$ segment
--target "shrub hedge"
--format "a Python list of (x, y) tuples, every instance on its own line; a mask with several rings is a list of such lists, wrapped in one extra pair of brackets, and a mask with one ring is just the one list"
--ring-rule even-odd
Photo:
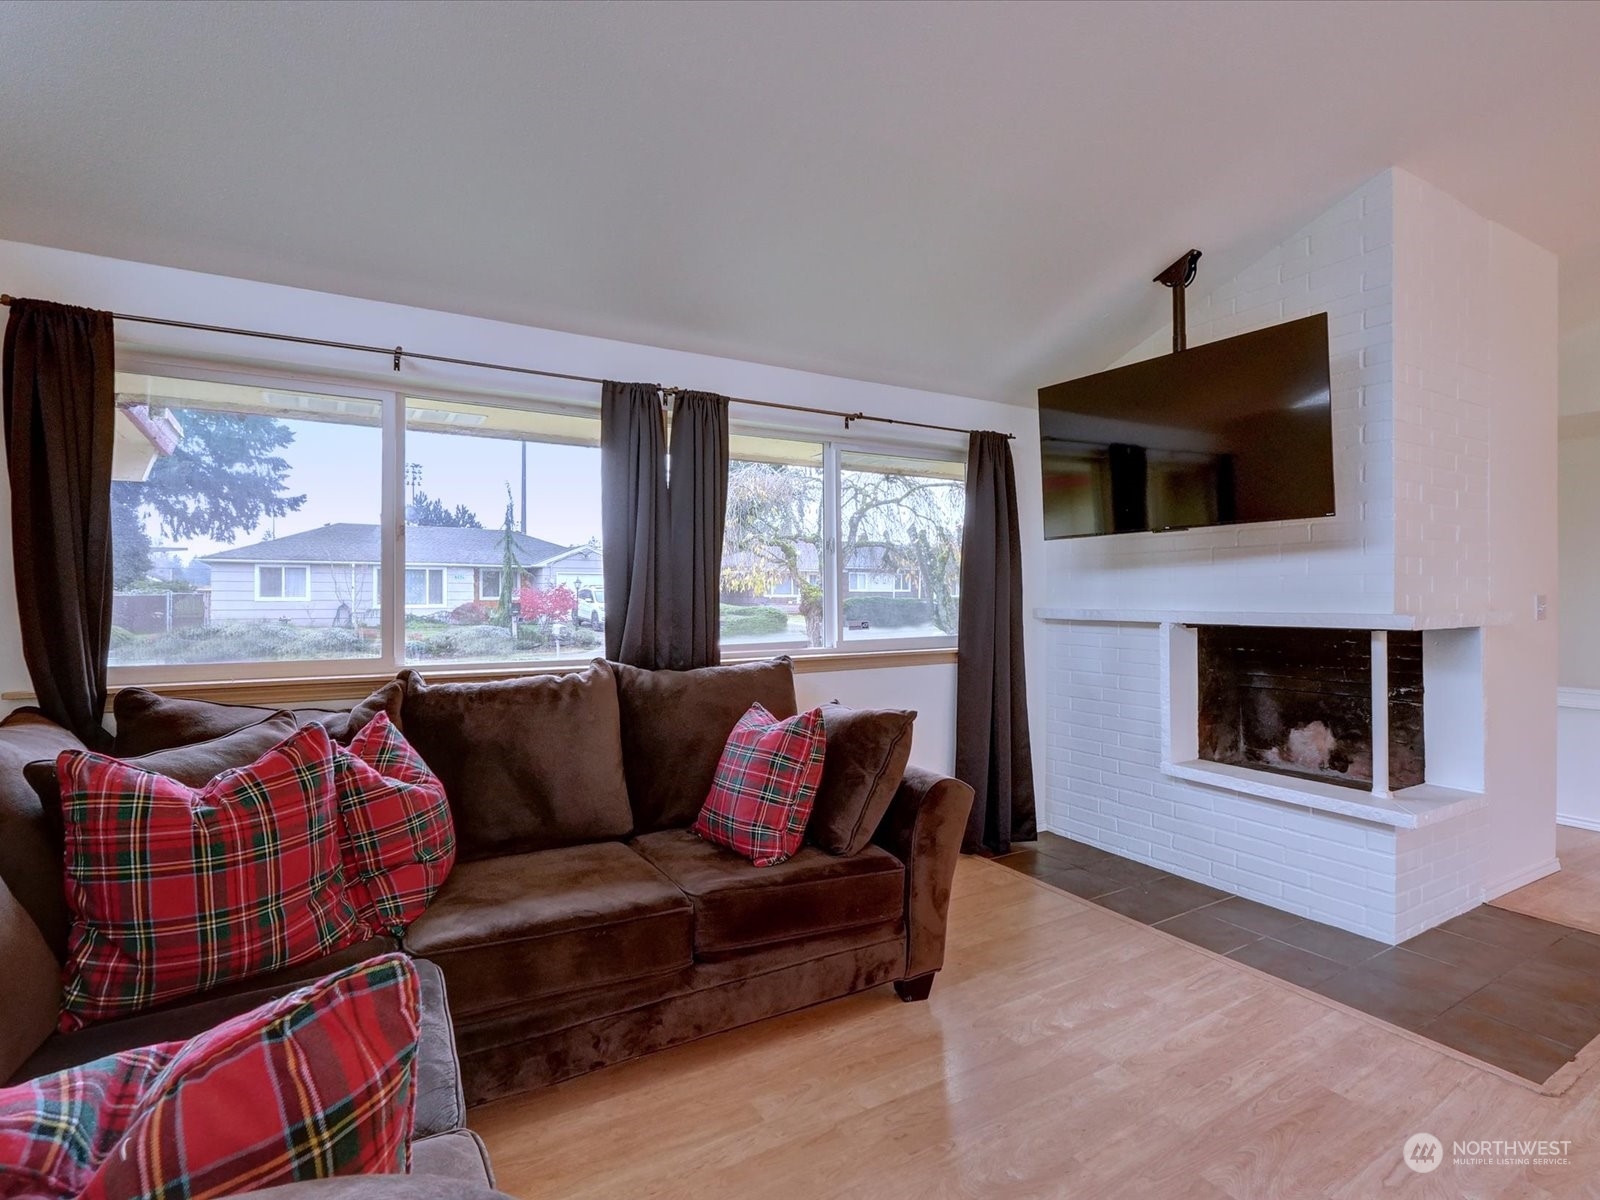
[(933, 610), (930, 602), (913, 598), (861, 595), (844, 598), (843, 613), (846, 620), (866, 620), (871, 628), (899, 628), (933, 623)]

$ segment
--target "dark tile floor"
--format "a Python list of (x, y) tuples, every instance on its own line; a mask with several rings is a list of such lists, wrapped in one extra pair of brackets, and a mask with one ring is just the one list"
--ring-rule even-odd
[(1600, 935), (1483, 905), (1395, 947), (1275, 909), (1051, 833), (995, 861), (1168, 933), (1314, 991), (1540, 1084), (1600, 1033)]

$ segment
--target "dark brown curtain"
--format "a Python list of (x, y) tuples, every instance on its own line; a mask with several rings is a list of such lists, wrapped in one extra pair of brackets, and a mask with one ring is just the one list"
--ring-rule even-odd
[(668, 491), (669, 540), (666, 662), (672, 669), (691, 669), (717, 664), (720, 660), (720, 579), (729, 467), (728, 402), (724, 397), (702, 392), (678, 393), (673, 408), (670, 437), (670, 467)]
[(110, 313), (32, 300), (16, 300), (10, 308), (3, 351), (4, 418), (11, 502), (13, 558), (24, 656), (42, 712), (92, 746), (102, 745), (112, 604), (110, 493), (115, 412), (113, 326)]
[(607, 658), (650, 669), (665, 666), (665, 598), (668, 586), (666, 431), (659, 391), (654, 385), (607, 382), (602, 387), (601, 432), (603, 575), (605, 583), (605, 643)]
[(1035, 799), (1025, 682), (1021, 550), (1014, 470), (1008, 439), (1001, 433), (974, 431), (970, 437), (966, 484), (966, 511), (962, 550), (956, 716), (956, 776), (974, 788), (976, 795), (964, 842), (964, 850), (1000, 854), (1008, 852), (1013, 840), (1032, 840), (1036, 835)]

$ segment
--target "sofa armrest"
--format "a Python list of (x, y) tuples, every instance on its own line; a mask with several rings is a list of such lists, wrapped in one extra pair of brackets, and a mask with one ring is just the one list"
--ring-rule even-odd
[(974, 796), (973, 789), (964, 782), (913, 766), (908, 768), (873, 841), (896, 856), (905, 867), (907, 942), (906, 979), (928, 976), (943, 964), (948, 909), (954, 872)]

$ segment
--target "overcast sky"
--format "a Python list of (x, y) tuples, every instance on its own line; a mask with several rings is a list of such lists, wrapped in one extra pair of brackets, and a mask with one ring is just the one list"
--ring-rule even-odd
[[(300, 510), (237, 535), (233, 547), (342, 522), (379, 523), (381, 500), (381, 433), (377, 428), (285, 420), (296, 440), (280, 454), (291, 463), (287, 492), (307, 496)], [(521, 444), (512, 440), (412, 431), (406, 435), (406, 459), (422, 466), (421, 490), (452, 508), (465, 503), (487, 529), (502, 526), (508, 483), (515, 503), (520, 506)], [(528, 534), (561, 545), (575, 545), (600, 536), (600, 476), (598, 448), (528, 443)], [(228, 544), (201, 538), (184, 541), (184, 559), (228, 548)], [(152, 518), (147, 527), (156, 546), (169, 545)]]

